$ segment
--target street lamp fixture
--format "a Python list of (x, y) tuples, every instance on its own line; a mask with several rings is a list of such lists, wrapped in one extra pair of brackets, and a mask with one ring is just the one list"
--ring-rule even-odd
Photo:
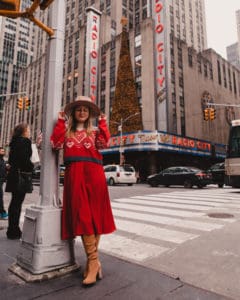
[(131, 115), (124, 119), (122, 118), (121, 117), (120, 122), (116, 122), (112, 121), (112, 123), (114, 123), (118, 125), (118, 131), (120, 132), (120, 136), (119, 151), (119, 164), (122, 165), (123, 163), (123, 156), (124, 150), (122, 137), (123, 133), (123, 129), (122, 131), (123, 124), (131, 118), (132, 118), (140, 114), (141, 113), (135, 113)]

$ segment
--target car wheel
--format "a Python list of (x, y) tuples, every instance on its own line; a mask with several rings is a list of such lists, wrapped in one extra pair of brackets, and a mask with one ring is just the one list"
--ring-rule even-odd
[(165, 186), (165, 187), (169, 187), (171, 185), (168, 184), (166, 185)]
[(224, 184), (218, 184), (218, 187), (221, 188), (222, 188)]
[(157, 183), (153, 181), (153, 182), (150, 183), (150, 186), (153, 187), (157, 187), (159, 185)]
[(113, 178), (109, 178), (108, 183), (110, 186), (113, 186), (115, 183)]
[(202, 189), (204, 186), (205, 185), (200, 184), (199, 183), (198, 188)]
[(189, 180), (185, 180), (184, 183), (184, 188), (192, 188), (192, 184), (193, 185), (191, 181)]
[(128, 186), (132, 186), (134, 184), (130, 183), (129, 182)]

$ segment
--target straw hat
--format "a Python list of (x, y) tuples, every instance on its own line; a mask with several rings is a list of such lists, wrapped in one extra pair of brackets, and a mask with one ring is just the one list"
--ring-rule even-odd
[(71, 113), (76, 107), (81, 105), (86, 106), (90, 109), (92, 117), (96, 117), (100, 115), (100, 110), (98, 106), (91, 100), (92, 99), (86, 96), (78, 96), (75, 100), (75, 101), (69, 103), (65, 106), (64, 111), (67, 115), (70, 115)]

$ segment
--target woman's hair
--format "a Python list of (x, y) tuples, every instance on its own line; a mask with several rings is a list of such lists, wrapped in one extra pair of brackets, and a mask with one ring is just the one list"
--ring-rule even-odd
[[(77, 128), (77, 122), (75, 118), (75, 110), (80, 106), (76, 106), (72, 111), (69, 117), (68, 122), (67, 136), (69, 137), (76, 132)], [(84, 122), (84, 127), (86, 130), (87, 131), (87, 135), (91, 135), (93, 129), (91, 116), (92, 114), (91, 110), (88, 106), (89, 111), (89, 115), (88, 119)]]
[(13, 131), (12, 138), (14, 138), (22, 136), (28, 127), (29, 125), (26, 123), (21, 123), (19, 124), (15, 127)]

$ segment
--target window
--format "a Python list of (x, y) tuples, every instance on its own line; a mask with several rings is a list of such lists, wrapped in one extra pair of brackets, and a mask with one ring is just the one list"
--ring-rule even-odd
[(188, 49), (188, 62), (190, 67), (194, 66), (193, 65), (193, 59), (192, 54)]
[(217, 61), (217, 65), (218, 77), (218, 82), (221, 86), (222, 82), (221, 75), (221, 70), (220, 63), (221, 62)]
[(204, 76), (207, 77), (208, 75), (207, 63), (204, 63)]

